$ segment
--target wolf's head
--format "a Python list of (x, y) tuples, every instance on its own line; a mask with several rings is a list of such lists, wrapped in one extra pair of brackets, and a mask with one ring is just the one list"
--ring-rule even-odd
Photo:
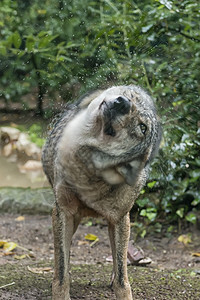
[(84, 153), (84, 148), (89, 147), (91, 154), (90, 158), (98, 174), (104, 178), (104, 180), (111, 184), (116, 184), (125, 182), (130, 185), (134, 185), (137, 177), (141, 170), (148, 166), (149, 163), (155, 155), (159, 146), (161, 135), (161, 129), (153, 102), (149, 95), (139, 87), (135, 86), (120, 86), (110, 88), (97, 94), (83, 98), (79, 105), (81, 109), (80, 113), (76, 117), (76, 121), (72, 121), (73, 125), (70, 130), (73, 137), (75, 148), (79, 147)]

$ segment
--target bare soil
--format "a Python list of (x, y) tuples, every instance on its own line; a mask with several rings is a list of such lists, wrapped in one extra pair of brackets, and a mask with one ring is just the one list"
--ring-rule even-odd
[[(0, 248), (0, 299), (4, 300), (45, 299), (51, 299), (51, 284), (53, 273), (53, 242), (51, 220), (50, 216), (34, 216), (26, 215), (23, 221), (16, 221), (17, 215), (4, 214), (6, 215), (0, 215), (0, 240), (5, 240), (15, 242), (20, 246), (11, 251), (10, 255), (6, 255)], [(134, 300), (140, 300), (145, 299), (149, 300), (182, 299), (186, 299), (195, 300), (200, 299), (200, 257), (191, 255), (200, 252), (200, 246), (199, 231), (191, 233), (191, 243), (185, 245), (177, 240), (178, 234), (168, 237), (163, 234), (148, 236), (144, 239), (138, 239), (137, 243), (144, 251), (146, 256), (152, 258), (152, 263), (145, 267), (132, 265), (128, 267), (129, 277), (133, 292)], [(94, 220), (92, 225), (87, 219), (80, 225), (74, 237), (71, 250), (71, 299), (85, 299), (89, 300), (106, 299), (116, 299), (110, 287), (110, 281), (112, 269), (112, 263), (106, 260), (111, 254), (106, 223), (101, 220)], [(100, 240), (91, 247), (91, 242), (86, 241), (85, 236), (88, 232), (97, 236)], [(133, 238), (133, 231), (130, 236)]]

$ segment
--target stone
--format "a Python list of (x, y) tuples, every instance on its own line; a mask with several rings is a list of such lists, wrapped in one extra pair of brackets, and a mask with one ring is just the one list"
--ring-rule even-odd
[(24, 165), (19, 168), (26, 171), (42, 170), (40, 169), (42, 169), (42, 165), (41, 161), (33, 160), (28, 160)]
[(13, 146), (12, 143), (7, 143), (9, 144), (6, 144), (3, 148), (2, 154), (7, 157), (11, 155), (13, 150)]
[(35, 159), (40, 159), (41, 157), (41, 149), (36, 145), (29, 140), (29, 138), (28, 134), (24, 133), (20, 133), (18, 140), (16, 143), (16, 147), (19, 152), (24, 152), (27, 156), (32, 157)]
[(0, 127), (0, 138), (1, 140), (5, 140), (8, 139), (9, 141), (13, 141), (18, 140), (20, 134), (20, 130), (16, 128), (8, 127), (4, 126), (6, 127)]

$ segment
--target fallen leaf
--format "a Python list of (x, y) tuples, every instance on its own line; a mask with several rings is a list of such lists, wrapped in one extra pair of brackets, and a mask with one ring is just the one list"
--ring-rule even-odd
[(85, 239), (92, 241), (93, 241), (90, 245), (91, 247), (99, 241), (99, 238), (95, 235), (91, 234), (87, 234), (85, 237)]
[(15, 221), (24, 221), (25, 219), (25, 217), (24, 216), (20, 216), (16, 218)]
[(18, 246), (19, 245), (13, 242), (6, 242), (7, 243), (4, 243), (3, 248), (4, 252), (7, 252), (5, 253), (10, 252)]
[(9, 252), (5, 251), (7, 252), (3, 252), (3, 256), (15, 255), (15, 252)]
[(106, 258), (106, 261), (109, 262), (113, 262), (113, 258), (111, 254), (110, 256)]
[(89, 244), (89, 243), (90, 242), (86, 241), (79, 240), (78, 242), (78, 246)]
[(34, 259), (37, 257), (32, 253), (31, 252), (27, 254), (28, 257)]
[(28, 256), (25, 254), (21, 255), (15, 255), (14, 258), (18, 260), (20, 260), (26, 258)]
[(0, 240), (0, 248), (4, 246), (5, 242), (6, 243), (8, 242), (4, 240)]
[(178, 237), (178, 241), (184, 244), (185, 245), (186, 245), (192, 242), (191, 239), (191, 235), (190, 234), (184, 235), (185, 234), (181, 235)]
[(35, 274), (44, 274), (49, 272), (53, 272), (53, 269), (50, 267), (29, 267), (28, 265), (27, 269), (31, 272)]
[(94, 241), (98, 239), (98, 237), (96, 235), (92, 234), (87, 234), (85, 237), (86, 240)]
[(196, 272), (195, 271), (191, 271), (190, 275), (191, 277), (195, 277), (196, 276)]
[(90, 219), (85, 225), (85, 226), (89, 227), (93, 225), (93, 223)]
[(196, 253), (192, 253), (192, 256), (200, 257), (200, 252), (194, 252)]

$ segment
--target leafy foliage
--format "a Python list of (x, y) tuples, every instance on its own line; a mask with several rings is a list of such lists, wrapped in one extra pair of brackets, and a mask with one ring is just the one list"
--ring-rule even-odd
[(141, 85), (148, 90), (155, 100), (162, 120), (164, 136), (159, 157), (154, 161), (150, 181), (137, 203), (137, 208), (148, 224), (153, 223), (159, 228), (158, 220), (167, 218), (171, 221), (185, 220), (194, 224), (199, 217), (200, 197), (200, 160), (199, 156), (200, 136), (200, 100), (199, 95), (200, 43), (199, 2), (194, 0), (172, 1), (165, 0), (125, 1), (117, 0), (85, 1), (81, 0), (55, 1), (51, 0), (39, 1), (2, 0), (0, 16), (0, 30), (1, 34), (0, 49), (0, 96), (8, 107), (14, 101), (22, 102), (25, 109), (28, 105), (24, 97), (32, 93), (37, 101), (37, 111), (42, 114), (44, 97), (48, 98), (49, 103), (60, 100), (69, 101), (88, 90), (114, 84), (128, 84), (133, 83)]
[(44, 144), (45, 141), (44, 138), (41, 138), (42, 133), (42, 129), (40, 125), (38, 124), (35, 124), (31, 125), (28, 131), (29, 133), (30, 140), (34, 143), (39, 147), (42, 148)]

